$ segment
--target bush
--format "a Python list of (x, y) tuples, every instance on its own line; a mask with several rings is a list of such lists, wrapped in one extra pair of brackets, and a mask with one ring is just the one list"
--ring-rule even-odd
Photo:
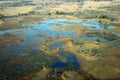
[(98, 18), (102, 19), (100, 18), (105, 19), (106, 19), (110, 18), (106, 15), (102, 15)]
[(66, 14), (64, 12), (60, 11), (56, 11), (56, 13), (54, 13), (59, 15)]
[(29, 14), (27, 13), (18, 13), (18, 16), (27, 15)]
[(100, 42), (100, 39), (95, 40), (98, 42)]
[(35, 11), (30, 11), (29, 14), (35, 14)]
[(48, 15), (53, 15), (50, 13), (48, 13)]
[(0, 15), (0, 19), (6, 18), (5, 17), (5, 16), (1, 14)]

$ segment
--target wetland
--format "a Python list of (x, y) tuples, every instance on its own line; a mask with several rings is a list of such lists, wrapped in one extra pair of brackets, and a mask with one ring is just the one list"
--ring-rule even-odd
[[(94, 17), (97, 15), (97, 11), (91, 16), (89, 12), (91, 10), (92, 6), (88, 8), (87, 7), (88, 4), (87, 1), (82, 4), (83, 8), (81, 6), (77, 6), (79, 2), (69, 2), (57, 1), (57, 2), (53, 0), (53, 3), (48, 1), (49, 2), (45, 4), (44, 2), (34, 3), (28, 1), (25, 5), (30, 5), (26, 9), (30, 6), (29, 10), (25, 10), (25, 13), (21, 11), (21, 5), (23, 2), (20, 3), (18, 7), (14, 6), (11, 7), (10, 10), (14, 7), (16, 7), (16, 11), (10, 12), (9, 15), (3, 11), (7, 9), (2, 7), (3, 9), (1, 14), (5, 15), (6, 17), (0, 19), (0, 80), (119, 80), (120, 78), (120, 29), (119, 12), (115, 11), (115, 16), (111, 14), (107, 15), (108, 12), (103, 10), (103, 8), (99, 7), (102, 11), (99, 15), (102, 13), (110, 17), (103, 16), (98, 18)], [(71, 3), (74, 7), (74, 9), (69, 10), (69, 6), (66, 5)], [(102, 4), (110, 4), (110, 2), (102, 1), (95, 4), (101, 3)], [(113, 9), (110, 7), (120, 4), (116, 2), (108, 8)], [(63, 8), (67, 9), (68, 12), (62, 12)], [(80, 14), (77, 14), (80, 7), (83, 11), (80, 10)], [(60, 12), (54, 13), (55, 10), (60, 10)], [(112, 18), (118, 16), (117, 20)], [(0, 1), (0, 4), (5, 3)], [(9, 12), (9, 8), (7, 8), (8, 13)], [(33, 12), (29, 11), (31, 8)], [(40, 3), (43, 6), (39, 6)], [(90, 10), (87, 13), (86, 10)], [(32, 3), (32, 7), (30, 7), (31, 5)], [(71, 13), (76, 12), (73, 14)]]

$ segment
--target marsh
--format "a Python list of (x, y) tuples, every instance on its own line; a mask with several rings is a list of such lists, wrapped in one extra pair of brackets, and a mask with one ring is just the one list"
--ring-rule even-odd
[[(46, 1), (48, 0), (40, 1), (39, 0), (33, 1), (21, 1), (23, 0), (15, 1), (10, 0), (12, 2), (6, 1), (0, 1), (0, 79), (3, 80), (75, 80), (73, 79), (80, 80), (119, 80), (120, 78), (120, 22), (119, 9), (117, 10), (111, 11), (112, 8), (117, 9), (116, 6), (119, 7), (120, 3), (119, 0), (113, 1), (80, 1), (74, 0), (66, 1), (58, 0)], [(10, 4), (8, 5), (2, 5), (4, 4)]]

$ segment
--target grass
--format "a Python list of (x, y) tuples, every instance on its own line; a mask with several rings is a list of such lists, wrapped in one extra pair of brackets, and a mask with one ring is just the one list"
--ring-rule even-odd
[(36, 6), (21, 6), (19, 7), (10, 7), (1, 11), (0, 10), (0, 14), (7, 16), (11, 16), (18, 15), (20, 12), (20, 14), (24, 14), (29, 12), (33, 10), (35, 7)]

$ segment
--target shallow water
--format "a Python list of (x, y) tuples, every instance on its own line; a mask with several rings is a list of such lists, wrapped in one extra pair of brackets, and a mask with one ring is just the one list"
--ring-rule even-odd
[[(49, 37), (53, 38), (65, 36), (67, 37), (71, 37), (75, 39), (86, 40), (95, 40), (99, 39), (102, 42), (112, 42), (107, 40), (106, 39), (95, 36), (89, 37), (85, 35), (86, 36), (78, 36), (75, 32), (74, 30), (53, 30), (54, 27), (69, 27), (71, 25), (80, 25), (84, 27), (88, 27), (91, 30), (108, 30), (116, 28), (115, 26), (111, 25), (109, 23), (101, 22), (97, 21), (99, 20), (75, 20), (59, 19), (44, 19), (36, 22), (39, 22), (35, 24), (23, 24), (20, 26), (27, 26), (27, 28), (21, 29), (16, 29), (0, 31), (0, 35), (2, 35), (6, 33), (13, 34), (13, 35), (17, 35), (23, 40), (22, 44), (21, 44), (17, 46), (9, 46), (5, 48), (7, 50), (2, 50), (1, 53), (16, 53), (20, 52), (18, 53), (26, 52), (30, 53), (31, 52), (35, 53), (39, 53), (38, 46), (42, 45), (45, 40), (47, 40), (47, 38), (45, 38), (48, 37), (49, 39)], [(52, 45), (51, 44), (51, 48), (60, 47), (58, 46), (63, 46), (63, 44), (61, 44), (60, 42)], [(119, 37), (120, 34), (114, 33), (112, 33)], [(39, 35), (43, 35), (43, 36), (39, 36)], [(30, 48), (29, 50), (26, 48)], [(45, 37), (44, 36), (46, 36), (46, 37)]]
[(56, 43), (51, 45), (50, 48), (52, 48), (63, 47), (64, 43), (62, 42), (58, 42)]
[(91, 30), (108, 30), (116, 28), (115, 26), (111, 25), (108, 23), (104, 22), (100, 22), (97, 20), (87, 20), (82, 22), (82, 26), (86, 26)]
[(67, 60), (64, 62), (60, 60), (59, 60), (54, 64), (50, 67), (55, 68), (61, 68), (59, 67), (63, 68), (61, 67), (67, 67), (67, 70), (76, 70), (80, 69), (80, 64), (78, 63), (76, 55), (72, 54), (68, 52), (63, 51), (65, 50), (61, 50), (60, 49), (59, 54)]
[[(69, 70), (69, 68), (72, 64), (72, 70), (73, 68), (75, 70), (80, 69), (80, 65), (77, 60), (76, 55), (67, 52), (63, 50), (61, 50), (58, 52), (60, 56), (61, 56), (66, 59), (66, 62), (63, 62), (63, 61), (59, 59), (55, 59), (55, 61), (51, 56), (48, 58), (44, 56), (42, 61), (41, 59), (39, 63), (39, 58), (41, 58), (41, 53), (45, 53), (41, 51), (40, 51), (38, 47), (42, 45), (44, 41), (48, 39), (49, 38), (63, 37), (63, 36), (67, 37), (71, 37), (75, 39), (82, 40), (95, 40), (99, 39), (102, 42), (112, 42), (107, 40), (106, 39), (95, 36), (95, 37), (82, 36), (78, 36), (75, 32), (74, 30), (53, 30), (54, 27), (68, 27), (72, 25), (80, 25), (84, 27), (88, 27), (89, 30), (110, 30), (116, 28), (116, 26), (111, 25), (108, 23), (101, 23), (97, 20), (76, 20), (58, 19), (44, 19), (40, 21), (36, 21), (39, 23), (33, 24), (22, 24), (21, 26), (27, 27), (28, 28), (20, 29), (16, 29), (0, 31), (0, 35), (2, 36), (3, 34), (8, 33), (13, 35), (17, 35), (19, 38), (23, 40), (23, 42), (16, 46), (17, 45), (9, 45), (5, 47), (1, 50), (0, 51), (1, 54), (0, 55), (1, 59), (3, 59), (3, 61), (1, 61), (1, 66), (5, 59), (7, 59), (5, 66), (14, 66), (17, 64), (13, 64), (9, 63), (9, 60), (14, 59), (15, 57), (15, 59), (20, 57), (21, 59), (25, 58), (25, 60), (29, 63), (25, 63), (25, 67), (26, 65), (29, 69), (29, 66), (33, 66), (32, 67), (37, 65), (37, 68), (41, 67), (42, 65), (41, 63), (52, 65), (51, 68), (56, 68), (61, 67), (59, 68), (67, 67)], [(51, 50), (52, 49), (59, 47), (63, 47), (64, 43), (61, 42), (57, 42), (49, 46)], [(112, 33), (119, 37), (120, 37), (120, 34), (114, 33)], [(6, 55), (9, 55), (7, 54), (12, 55), (8, 58), (6, 58)], [(34, 58), (30, 56), (36, 55), (37, 57)], [(29, 70), (32, 70), (37, 69), (35, 68), (31, 69)], [(51, 63), (49, 64), (49, 61), (51, 61)], [(19, 65), (20, 65), (23, 63), (21, 62)], [(29, 61), (32, 61), (30, 64)], [(3, 69), (1, 68), (0, 68), (1, 71)], [(28, 58), (28, 60), (28, 62), (27, 60), (26, 58)], [(24, 67), (20, 68), (23, 69), (23, 68)], [(43, 36), (38, 36), (41, 35)], [(29, 59), (28, 57), (30, 57)], [(35, 58), (35, 62), (34, 60)], [(70, 62), (71, 64), (69, 64)], [(13, 71), (14, 73), (14, 70)]]
[[(24, 39), (26, 40), (30, 39), (29, 40), (33, 38), (34, 36), (35, 41), (38, 40), (39, 40), (37, 36), (35, 35), (43, 35), (53, 38), (63, 36), (72, 37), (76, 39), (95, 40), (95, 38), (98, 39), (97, 37), (94, 37), (94, 39), (91, 37), (88, 38), (87, 36), (86, 39), (84, 35), (84, 38), (77, 36), (75, 32), (72, 30), (54, 30), (51, 28), (58, 27), (64, 27), (77, 24), (83, 26), (83, 27), (87, 27), (91, 30), (108, 30), (116, 28), (115, 26), (108, 24), (110, 23), (104, 23), (106, 22), (101, 23), (97, 20), (74, 20), (58, 19), (43, 19), (42, 21), (38, 21), (42, 23), (40, 24), (24, 24), (21, 26), (29, 26), (29, 28), (25, 28), (25, 29), (17, 31), (18, 30), (8, 30), (0, 31), (0, 35), (7, 33), (13, 34), (17, 34), (21, 35), (20, 33), (24, 33), (24, 35), (22, 35)], [(104, 42), (105, 41), (108, 41), (101, 38), (98, 38), (100, 39), (102, 39), (100, 40)], [(119, 35), (118, 33), (117, 35)], [(34, 40), (30, 40), (32, 41)]]

